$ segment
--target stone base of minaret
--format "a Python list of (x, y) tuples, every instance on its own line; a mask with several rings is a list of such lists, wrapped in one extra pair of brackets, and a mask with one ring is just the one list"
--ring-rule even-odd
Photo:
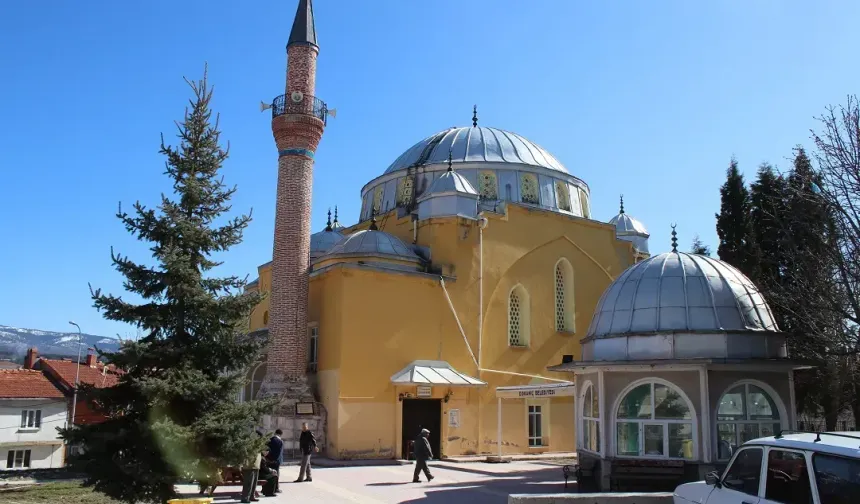
[(311, 386), (306, 376), (294, 377), (272, 373), (267, 373), (257, 397), (259, 399), (277, 397), (279, 401), (271, 413), (263, 416), (262, 426), (269, 434), (280, 428), (283, 432), (282, 438), (284, 442), (285, 458), (300, 458), (299, 439), (303, 423), (307, 423), (309, 428), (314, 434), (321, 455), (326, 452), (326, 421), (327, 415), (323, 404), (316, 399)]

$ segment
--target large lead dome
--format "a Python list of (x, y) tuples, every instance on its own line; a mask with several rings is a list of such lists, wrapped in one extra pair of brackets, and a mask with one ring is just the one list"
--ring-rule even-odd
[(404, 151), (381, 175), (368, 183), (362, 190), (361, 221), (367, 221), (374, 215), (381, 215), (397, 208), (407, 212), (414, 212), (418, 200), (447, 170), (449, 164), (476, 189), (480, 200), (480, 209), (486, 211), (501, 211), (504, 202), (516, 203), (569, 214), (575, 216), (590, 218), (588, 186), (580, 179), (571, 175), (561, 162), (539, 145), (515, 133), (499, 129), (474, 125), (470, 127), (451, 127), (425, 138)]

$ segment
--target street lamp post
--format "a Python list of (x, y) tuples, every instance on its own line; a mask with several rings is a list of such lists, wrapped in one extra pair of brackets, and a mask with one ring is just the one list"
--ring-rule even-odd
[(74, 326), (77, 328), (79, 335), (79, 339), (78, 356), (75, 379), (73, 396), (72, 413), (70, 421), (70, 426), (74, 426), (74, 422), (76, 413), (76, 408), (79, 380), (80, 362), (81, 356), (82, 334), (80, 326), (73, 321), (69, 321), (69, 324)]

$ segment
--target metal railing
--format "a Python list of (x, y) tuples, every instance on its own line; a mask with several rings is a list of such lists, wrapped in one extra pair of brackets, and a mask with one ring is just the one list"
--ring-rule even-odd
[(297, 114), (313, 116), (327, 124), (328, 109), (326, 104), (318, 98), (308, 95), (304, 95), (300, 101), (296, 102), (288, 95), (280, 95), (275, 98), (272, 104), (272, 118), (287, 114)]

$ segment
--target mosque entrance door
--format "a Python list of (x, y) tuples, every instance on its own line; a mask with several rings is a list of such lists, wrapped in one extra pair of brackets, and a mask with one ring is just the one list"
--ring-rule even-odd
[(415, 440), (422, 429), (426, 428), (430, 431), (429, 440), (434, 458), (440, 457), (441, 424), (442, 408), (440, 399), (404, 399), (402, 403), (402, 458), (407, 459), (414, 459), (414, 454), (411, 442)]

